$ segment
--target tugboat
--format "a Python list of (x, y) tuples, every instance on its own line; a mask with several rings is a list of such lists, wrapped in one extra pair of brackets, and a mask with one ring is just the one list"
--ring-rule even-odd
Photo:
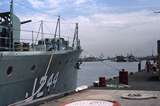
[[(0, 106), (5, 106), (21, 101), (25, 102), (30, 101), (53, 94), (64, 92), (76, 89), (77, 73), (75, 66), (77, 63), (79, 56), (82, 51), (80, 44), (80, 40), (78, 36), (78, 22), (76, 25), (73, 41), (71, 46), (69, 46), (69, 42), (62, 37), (60, 33), (60, 17), (58, 17), (55, 34), (54, 34), (53, 38), (43, 38), (40, 40), (34, 41), (32, 38), (32, 43), (21, 42), (20, 37), (21, 28), (21, 24), (24, 24), (30, 22), (30, 20), (28, 21), (21, 22), (19, 18), (13, 13), (13, 0), (11, 0), (10, 11), (6, 12), (0, 13)], [(43, 32), (40, 33), (43, 34)]]

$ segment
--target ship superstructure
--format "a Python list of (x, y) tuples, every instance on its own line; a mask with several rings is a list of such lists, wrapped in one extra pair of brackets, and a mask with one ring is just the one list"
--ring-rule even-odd
[[(6, 12), (0, 13), (0, 106), (6, 106), (13, 103), (20, 101), (24, 101), (25, 102), (30, 101), (34, 99), (46, 96), (51, 94), (63, 92), (75, 89), (76, 88), (77, 74), (76, 68), (75, 66), (78, 60), (78, 58), (82, 50), (80, 45), (80, 41), (78, 35), (78, 22), (76, 25), (72, 46), (69, 46), (69, 42), (62, 37), (60, 33), (60, 15), (57, 21), (55, 33), (53, 38), (48, 38), (42, 37), (42, 39), (35, 41), (33, 39), (31, 43), (21, 42), (20, 37), (21, 25), (29, 22), (32, 20), (29, 20), (22, 22), (20, 20), (17, 16), (13, 14), (13, 0), (11, 0), (10, 12)], [(43, 34), (43, 20), (41, 26), (42, 30), (41, 34)]]

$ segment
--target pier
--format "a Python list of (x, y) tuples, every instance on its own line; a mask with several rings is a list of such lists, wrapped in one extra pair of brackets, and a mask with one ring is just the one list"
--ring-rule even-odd
[[(160, 106), (160, 91), (159, 93), (160, 87), (160, 81), (157, 80), (157, 73), (149, 72), (137, 72), (132, 75), (129, 75), (129, 82), (128, 86), (118, 84), (118, 76), (117, 78), (108, 80), (107, 83), (108, 86), (104, 87), (93, 87), (89, 88), (86, 90), (76, 93), (57, 99), (51, 101), (43, 104), (39, 106), (65, 106), (66, 103), (69, 103), (77, 101), (86, 100), (102, 100), (111, 101), (115, 101), (119, 102), (121, 106)], [(150, 97), (149, 98), (131, 99), (124, 99), (122, 96), (126, 94), (137, 94), (146, 95), (150, 95)]]
[[(160, 106), (160, 91), (159, 93), (160, 87), (160, 82), (158, 79), (158, 73), (156, 72), (152, 72), (140, 71), (142, 72), (130, 73), (129, 72), (128, 81), (128, 85), (122, 84), (119, 83), (119, 77), (115, 77), (111, 79), (107, 79), (106, 86), (104, 87), (96, 87), (92, 86), (88, 87), (84, 86), (75, 91), (71, 91), (58, 94), (56, 94), (46, 97), (31, 101), (27, 103), (21, 103), (17, 105), (19, 106), (34, 106), (32, 105), (41, 106), (67, 106), (66, 104), (79, 101), (88, 100), (94, 100), (111, 101), (115, 101), (119, 103), (120, 105), (121, 106)], [(10, 106), (15, 106), (18, 104), (13, 104)], [(82, 106), (84, 105), (79, 105)], [(104, 105), (107, 106), (109, 105)]]
[[(83, 91), (79, 93), (71, 95), (55, 100), (52, 101), (41, 105), (39, 106), (65, 106), (65, 104), (72, 102), (83, 100), (96, 100), (94, 99), (98, 100), (115, 101), (119, 102), (121, 106), (159, 106), (160, 104), (160, 92), (158, 91), (148, 91), (140, 90), (142, 91), (136, 90), (114, 90), (98, 89), (90, 89)], [(157, 98), (156, 99), (152, 99), (136, 100), (122, 99), (121, 97), (122, 95), (127, 93), (131, 93), (132, 92), (137, 92), (143, 94), (152, 94), (157, 96)]]

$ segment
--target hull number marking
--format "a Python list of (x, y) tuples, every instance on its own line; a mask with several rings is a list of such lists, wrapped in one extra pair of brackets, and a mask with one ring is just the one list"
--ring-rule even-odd
[[(45, 86), (45, 84), (49, 93), (51, 86), (53, 90), (56, 86), (58, 80), (59, 74), (59, 72), (56, 73), (54, 74), (53, 72), (49, 77), (46, 75), (42, 76), (39, 81), (39, 84), (38, 83), (38, 78), (35, 78), (34, 83), (34, 85), (32, 91), (32, 95), (28, 98), (26, 99), (30, 101), (31, 99), (32, 101), (35, 96), (37, 97), (40, 97), (44, 95), (44, 93), (43, 89)], [(37, 85), (38, 85), (40, 86), (38, 88)], [(37, 91), (36, 89), (37, 87)]]

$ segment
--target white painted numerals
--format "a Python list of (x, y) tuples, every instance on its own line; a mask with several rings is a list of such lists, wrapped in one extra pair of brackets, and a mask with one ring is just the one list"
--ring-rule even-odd
[(49, 91), (51, 86), (53, 86), (54, 89), (58, 80), (59, 73), (58, 71), (55, 75), (53, 74), (50, 76), (47, 82), (48, 91)]
[(51, 74), (51, 75), (47, 82), (47, 87), (51, 88), (49, 87), (51, 87), (54, 74)]
[(53, 82), (52, 82), (54, 89), (56, 85), (58, 80), (59, 72), (57, 72), (57, 73), (53, 79)]
[(40, 90), (45, 86), (47, 80), (47, 76), (46, 75), (42, 77), (41, 76), (40, 85), (40, 86), (38, 90), (37, 97), (39, 97), (43, 96), (43, 91)]
[(39, 97), (43, 96), (44, 94), (43, 87), (45, 87), (45, 84), (47, 86), (48, 90), (49, 93), (51, 87), (54, 89), (56, 86), (56, 84), (58, 80), (59, 73), (58, 71), (55, 75), (53, 72), (49, 78), (48, 77), (47, 75), (42, 76), (40, 79), (39, 83), (40, 85), (36, 91), (36, 88), (38, 80), (38, 78), (35, 79), (33, 88), (32, 93), (32, 97), (31, 95), (30, 99), (33, 99), (34, 96)]

